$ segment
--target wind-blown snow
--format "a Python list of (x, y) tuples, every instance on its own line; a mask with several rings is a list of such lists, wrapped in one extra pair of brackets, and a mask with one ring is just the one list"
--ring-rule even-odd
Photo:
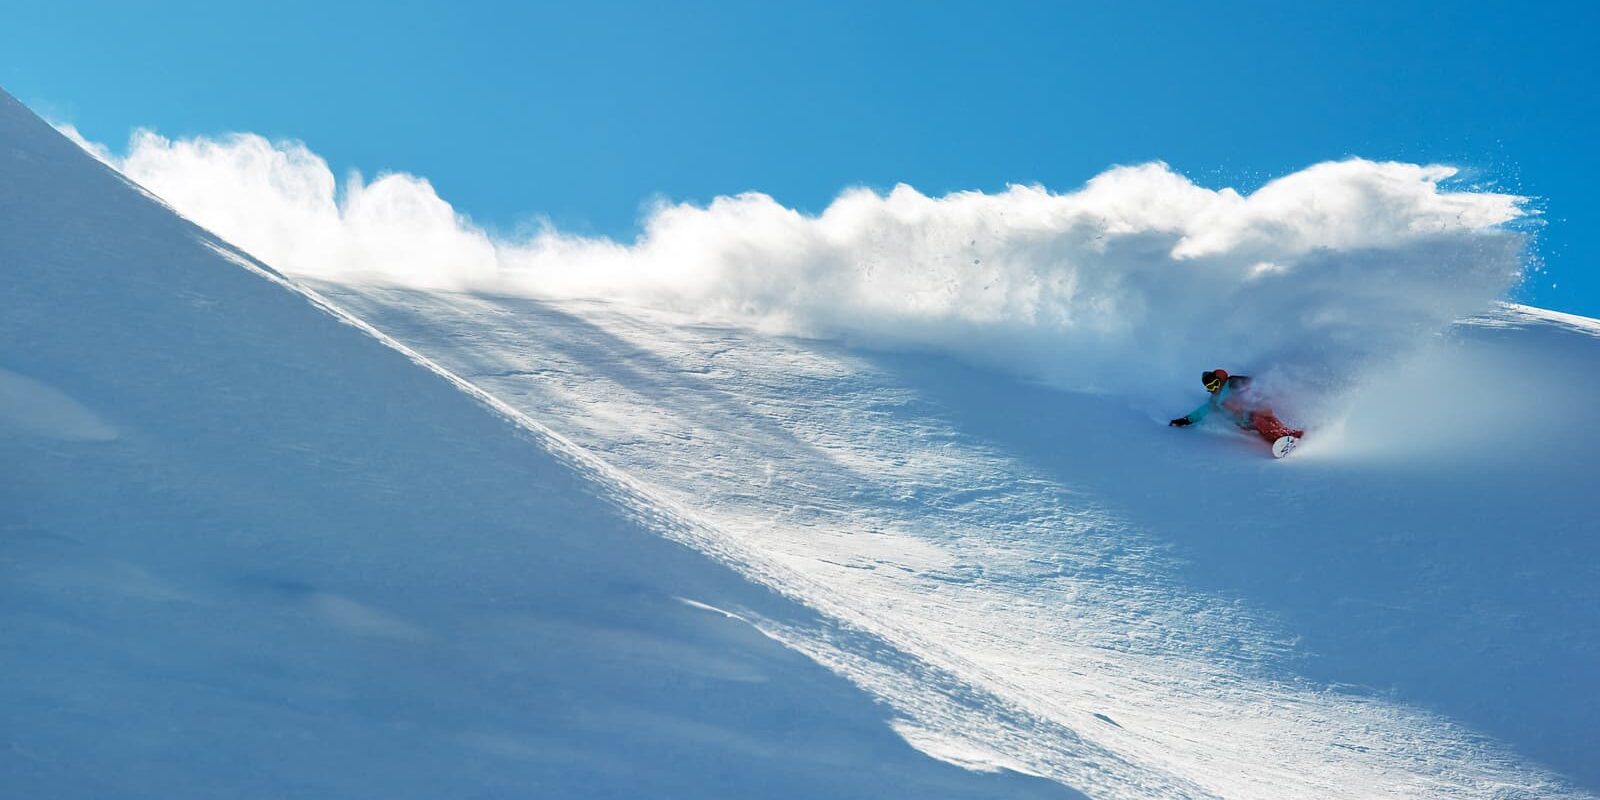
[(841, 338), (869, 347), (932, 348), (1068, 387), (1118, 395), (1155, 415), (1192, 387), (1200, 370), (1219, 366), (1257, 376), (1306, 421), (1329, 421), (1335, 413), (1310, 401), (1414, 348), (1456, 319), (1484, 311), (1520, 278), (1526, 241), (1506, 225), (1525, 217), (1521, 197), (1449, 187), (1454, 168), (1351, 159), (1314, 165), (1248, 193), (1201, 187), (1161, 163), (1112, 168), (1073, 192), (1058, 193), (1037, 186), (929, 197), (904, 184), (883, 195), (863, 188), (846, 191), (818, 216), (803, 215), (758, 192), (718, 199), (706, 206), (662, 204), (652, 210), (633, 244), (569, 235), (548, 227), (524, 238), (494, 238), (455, 212), (423, 179), (390, 172), (369, 183), (354, 173), (341, 186), (324, 161), (300, 144), (246, 135), (173, 141), (143, 130), (121, 158), (84, 144), (185, 215), (283, 270), (306, 277), (554, 298), (619, 300), (772, 331)]

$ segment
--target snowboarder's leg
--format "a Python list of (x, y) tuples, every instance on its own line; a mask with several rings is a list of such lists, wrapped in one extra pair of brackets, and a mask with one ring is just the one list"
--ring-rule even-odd
[(1269, 445), (1284, 436), (1293, 436), (1298, 438), (1304, 435), (1304, 431), (1291, 429), (1275, 416), (1271, 409), (1264, 409), (1252, 413), (1251, 419), (1252, 427)]

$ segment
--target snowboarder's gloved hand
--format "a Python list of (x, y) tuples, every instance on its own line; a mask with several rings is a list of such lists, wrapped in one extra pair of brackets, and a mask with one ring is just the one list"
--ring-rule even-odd
[(1193, 423), (1186, 417), (1182, 417), (1171, 420), (1168, 426), (1177, 427), (1185, 427), (1190, 425)]

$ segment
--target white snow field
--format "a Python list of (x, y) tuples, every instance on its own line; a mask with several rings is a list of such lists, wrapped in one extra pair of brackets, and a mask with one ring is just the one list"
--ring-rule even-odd
[[(930, 796), (1561, 798), (1600, 796), (1600, 488), (1589, 465), (1600, 438), (1585, 422), (1600, 395), (1600, 322), (1497, 303), (1523, 259), (1517, 197), (1442, 188), (1448, 170), (1354, 161), (1313, 167), (1246, 196), (1197, 188), (1159, 165), (1111, 171), (1069, 196), (1022, 188), (998, 196), (849, 193), (814, 219), (755, 195), (658, 211), (634, 247), (543, 232), (525, 242), (498, 241), (464, 223), (420, 180), (394, 175), (340, 189), (314, 154), (247, 136), (220, 143), (139, 139), (126, 158), (97, 153), (195, 220), (294, 277), (293, 285), (131, 191), (11, 103), (4, 124), (0, 432), (11, 451), (5, 502), (8, 750), (2, 777), (35, 795)], [(1218, 366), (1258, 374), (1311, 436), (1283, 462), (1233, 430), (1164, 426), (1200, 401), (1199, 371)]]

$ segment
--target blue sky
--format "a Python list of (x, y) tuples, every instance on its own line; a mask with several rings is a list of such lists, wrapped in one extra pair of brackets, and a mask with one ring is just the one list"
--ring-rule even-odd
[(443, 197), (481, 224), (504, 231), (540, 214), (571, 231), (629, 237), (652, 198), (696, 201), (754, 189), (800, 209), (819, 210), (844, 187), (910, 183), (929, 194), (1036, 182), (1067, 191), (1110, 165), (1160, 159), (1205, 185), (1247, 188), (1317, 161), (1348, 156), (1456, 163), (1473, 182), (1537, 197), (1546, 217), (1538, 248), (1545, 268), (1526, 283), (1518, 298), (1559, 310), (1600, 316), (1597, 173), (1594, 31), (1600, 14), (1587, 4), (1391, 3), (803, 3), (313, 3), (288, 0), (268, 5), (172, 2), (141, 10), (125, 3), (30, 4), (8, 10), (0, 34), (0, 85), (46, 116), (75, 124), (91, 139), (120, 145), (138, 125), (172, 136), (242, 131), (303, 140), (338, 170), (401, 170), (428, 177)]

